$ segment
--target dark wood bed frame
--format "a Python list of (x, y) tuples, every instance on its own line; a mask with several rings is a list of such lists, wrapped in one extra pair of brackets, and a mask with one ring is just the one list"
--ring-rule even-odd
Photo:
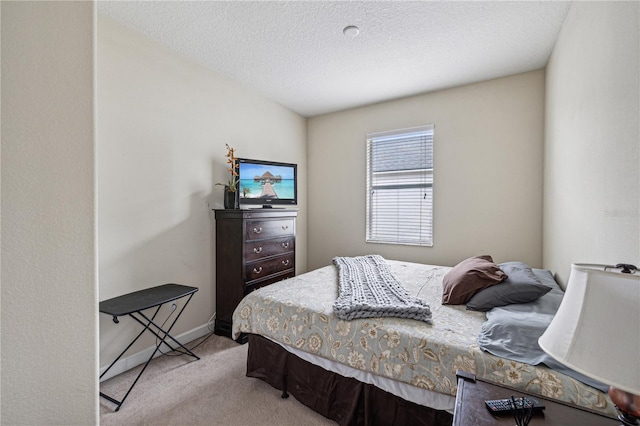
[(450, 413), (412, 403), (369, 384), (331, 372), (308, 362), (287, 351), (279, 345), (259, 335), (248, 334), (248, 343), (247, 376), (262, 379), (276, 389), (283, 391), (282, 397), (286, 398), (291, 394), (300, 402), (323, 416), (335, 421), (342, 426), (378, 426), (401, 425), (434, 426), (448, 426), (452, 424), (453, 417)]

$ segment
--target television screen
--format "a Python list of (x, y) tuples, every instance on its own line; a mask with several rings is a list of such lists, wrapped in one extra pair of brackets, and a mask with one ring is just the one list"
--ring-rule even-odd
[(268, 208), (272, 205), (297, 205), (297, 165), (295, 164), (238, 158), (239, 170), (239, 190), (240, 204), (246, 204), (261, 205)]

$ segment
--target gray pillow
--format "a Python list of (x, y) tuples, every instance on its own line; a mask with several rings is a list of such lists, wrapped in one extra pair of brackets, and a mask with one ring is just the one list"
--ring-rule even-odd
[(479, 311), (487, 311), (495, 307), (519, 303), (527, 303), (536, 300), (551, 290), (551, 287), (543, 284), (538, 279), (531, 268), (527, 264), (520, 262), (506, 262), (498, 265), (500, 269), (508, 275), (508, 278), (503, 282), (484, 289), (476, 293), (467, 303), (467, 309)]
[(542, 284), (550, 288), (550, 291), (536, 300), (528, 303), (514, 304), (493, 309), (487, 313), (487, 320), (483, 324), (477, 340), (480, 348), (496, 356), (533, 365), (543, 364), (552, 369), (565, 374), (602, 391), (606, 392), (609, 387), (568, 368), (556, 361), (544, 352), (538, 344), (538, 339), (546, 329), (556, 312), (562, 300), (564, 294), (548, 270), (534, 269), (533, 272)]

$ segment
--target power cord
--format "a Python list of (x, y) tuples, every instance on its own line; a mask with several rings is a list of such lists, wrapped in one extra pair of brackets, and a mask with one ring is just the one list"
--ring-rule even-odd
[(211, 331), (213, 332), (214, 331), (211, 327), (212, 324), (216, 317), (216, 313), (215, 311), (209, 319), (207, 323), (207, 328)]
[(423, 283), (416, 294), (416, 297), (419, 297), (420, 294), (426, 285), (430, 283), (436, 276), (440, 274), (442, 268), (434, 268), (428, 272), (425, 282)]
[[(213, 335), (215, 331), (211, 327), (212, 321), (216, 318), (216, 313), (214, 312), (207, 322), (207, 328), (210, 332), (200, 338), (202, 339), (192, 347), (187, 349), (192, 350), (198, 347)], [(156, 337), (156, 345), (160, 353), (165, 356), (176, 356), (189, 355), (185, 352), (179, 348), (169, 352), (164, 352), (160, 347), (159, 342), (160, 338)], [(173, 315), (177, 309), (176, 303), (171, 303), (171, 312), (167, 316), (163, 322), (161, 327), (163, 330), (166, 323)]]

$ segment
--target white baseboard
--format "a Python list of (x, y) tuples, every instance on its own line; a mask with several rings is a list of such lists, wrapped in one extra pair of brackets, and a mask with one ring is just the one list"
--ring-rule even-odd
[[(100, 380), (101, 382), (124, 372), (141, 364), (146, 363), (153, 352), (156, 348), (155, 345), (139, 352), (118, 360), (108, 372)], [(179, 335), (173, 337), (183, 345), (196, 339), (212, 332), (213, 324), (214, 323), (202, 325)], [(109, 367), (105, 366), (100, 368), (100, 376)], [(155, 354), (154, 358), (163, 354), (159, 351)], [(167, 349), (164, 344), (161, 349), (165, 350)], [(174, 341), (171, 346), (177, 346)]]

